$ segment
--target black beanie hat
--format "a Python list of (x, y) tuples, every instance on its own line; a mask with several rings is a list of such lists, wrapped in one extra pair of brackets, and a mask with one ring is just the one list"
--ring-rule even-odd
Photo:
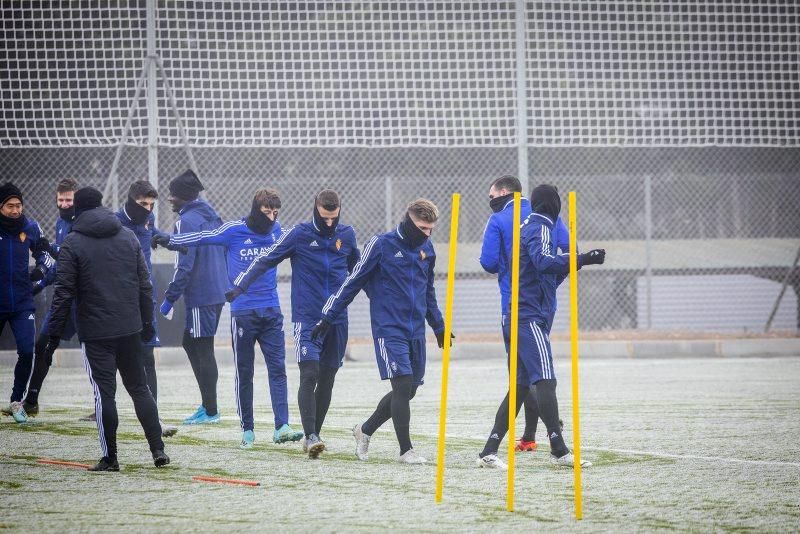
[(0, 186), (0, 207), (12, 198), (16, 198), (20, 200), (20, 202), (24, 204), (23, 198), (20, 189), (11, 182), (8, 182)]
[(561, 206), (561, 200), (557, 188), (548, 184), (543, 184), (538, 186), (532, 191), (530, 201), (533, 212), (547, 216), (555, 222), (560, 212)]
[(196, 174), (191, 170), (187, 170), (169, 183), (169, 190), (170, 194), (180, 199), (188, 201), (195, 200), (198, 196), (199, 192), (205, 189)]
[(86, 211), (99, 207), (102, 205), (103, 194), (98, 190), (91, 187), (84, 187), (75, 192), (74, 197), (75, 217)]

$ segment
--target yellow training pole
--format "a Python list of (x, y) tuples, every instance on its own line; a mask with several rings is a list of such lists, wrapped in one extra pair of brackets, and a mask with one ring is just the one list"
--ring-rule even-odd
[(570, 283), (570, 318), (572, 369), (573, 424), (574, 446), (573, 444), (574, 463), (575, 515), (577, 520), (582, 520), (582, 489), (581, 476), (579, 398), (578, 333), (578, 291), (577, 254), (576, 193), (572, 190), (568, 195), (569, 223), (569, 247), (570, 253), (569, 257)]
[(437, 462), (437, 476), (435, 498), (435, 503), (442, 503), (444, 469), (446, 417), (449, 361), (451, 349), (450, 343), (452, 328), (452, 318), (456, 264), (460, 194), (455, 192), (452, 197), (452, 201), (448, 272), (445, 313), (444, 322), (445, 326), (444, 335), (444, 342), (442, 362), (442, 377), (440, 407), (439, 432)]
[(507, 503), (507, 511), (513, 512), (514, 504), (515, 443), (516, 395), (517, 360), (518, 350), (519, 283), (520, 255), (520, 238), (521, 194), (517, 191), (514, 195), (512, 252), (511, 289), (511, 302), (509, 364), (509, 419), (507, 439), (508, 443)]

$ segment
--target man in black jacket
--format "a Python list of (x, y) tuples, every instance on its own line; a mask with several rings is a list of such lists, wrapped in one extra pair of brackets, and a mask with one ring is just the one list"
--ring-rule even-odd
[(72, 302), (77, 297), (76, 326), (90, 380), (94, 391), (98, 430), (103, 457), (90, 471), (118, 471), (116, 436), (118, 421), (115, 400), (117, 369), (134, 404), (136, 414), (145, 432), (156, 468), (170, 463), (164, 449), (156, 404), (147, 385), (141, 353), (142, 339), (149, 340), (154, 336), (152, 288), (149, 273), (140, 244), (134, 233), (123, 227), (114, 213), (101, 206), (102, 194), (94, 188), (86, 187), (76, 192), (74, 198), (75, 218), (71, 232), (61, 246), (53, 301), (50, 312), (50, 337), (46, 351), (50, 353), (56, 349), (69, 315)]

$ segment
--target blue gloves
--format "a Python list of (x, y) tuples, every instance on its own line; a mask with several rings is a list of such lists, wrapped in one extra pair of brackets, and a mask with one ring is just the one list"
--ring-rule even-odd
[(163, 316), (170, 320), (172, 319), (173, 311), (173, 303), (165, 299), (162, 303), (160, 307), (160, 311)]

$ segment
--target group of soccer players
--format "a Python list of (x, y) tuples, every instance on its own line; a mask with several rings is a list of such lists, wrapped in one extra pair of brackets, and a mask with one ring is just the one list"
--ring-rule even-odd
[[(115, 214), (102, 207), (100, 192), (63, 179), (55, 188), (59, 217), (53, 244), (43, 237), (38, 224), (23, 214), (22, 192), (10, 183), (0, 187), (0, 275), (7, 289), (0, 298), (0, 331), (7, 321), (14, 331), (19, 355), (10, 405), (3, 411), (20, 423), (37, 414), (39, 393), (58, 344), (78, 333), (95, 397), (96, 418), (103, 455), (93, 471), (118, 471), (116, 443), (117, 416), (114, 401), (117, 370), (133, 400), (157, 467), (169, 463), (161, 438), (178, 431), (159, 420), (153, 347), (160, 345), (154, 317), (156, 306), (150, 251), (160, 246), (176, 252), (175, 273), (157, 310), (170, 319), (176, 302), (183, 297), (186, 321), (182, 343), (197, 381), (202, 403), (182, 423), (192, 425), (219, 423), (214, 339), (225, 300), (231, 303), (231, 338), (235, 368), (235, 397), (242, 433), (240, 448), (248, 449), (254, 446), (253, 385), (256, 341), (265, 357), (274, 422), (273, 442), (300, 441), (309, 458), (318, 458), (325, 449), (321, 430), (331, 402), (335, 376), (343, 363), (348, 335), (347, 307), (362, 288), (368, 296), (376, 359), (381, 380), (390, 380), (391, 388), (367, 419), (353, 427), (356, 457), (367, 461), (370, 437), (391, 418), (398, 442), (400, 463), (421, 464), (428, 461), (414, 449), (410, 437), (410, 402), (424, 381), (426, 363), (425, 322), (432, 328), (440, 348), (444, 347), (444, 323), (434, 288), (435, 250), (430, 238), (439, 217), (437, 206), (424, 198), (411, 202), (396, 229), (371, 237), (360, 251), (353, 227), (340, 223), (341, 201), (336, 191), (323, 190), (315, 196), (310, 220), (284, 229), (278, 220), (282, 200), (274, 189), (260, 189), (254, 194), (249, 215), (224, 224), (210, 204), (199, 195), (205, 188), (192, 170), (169, 182), (169, 201), (178, 218), (171, 234), (155, 228), (153, 209), (159, 194), (148, 181), (133, 182), (125, 205)], [(501, 293), (503, 338), (509, 344), (511, 237), (514, 224), (521, 224), (519, 339), (516, 413), (525, 403), (526, 429), (516, 449), (535, 450), (535, 431), (539, 417), (546, 425), (553, 463), (572, 466), (573, 457), (563, 438), (549, 336), (556, 308), (556, 289), (568, 273), (568, 233), (559, 217), (560, 197), (553, 185), (539, 185), (523, 203), (521, 221), (513, 220), (513, 193), (522, 190), (518, 178), (505, 175), (489, 184), (491, 215), (486, 227), (480, 261), (485, 271), (497, 274)], [(276, 266), (288, 258), (292, 266), (292, 332), (300, 375), (297, 401), (303, 431), (290, 427), (283, 319), (277, 293)], [(496, 453), (508, 427), (508, 394), (498, 409), (494, 426), (476, 464), (484, 468), (506, 468)], [(55, 284), (55, 297), (35, 342), (33, 296), (49, 284)], [(595, 250), (578, 255), (578, 267), (604, 263), (605, 250)], [(31, 254), (37, 262), (31, 273), (28, 266)], [(131, 301), (127, 309), (120, 299)]]

